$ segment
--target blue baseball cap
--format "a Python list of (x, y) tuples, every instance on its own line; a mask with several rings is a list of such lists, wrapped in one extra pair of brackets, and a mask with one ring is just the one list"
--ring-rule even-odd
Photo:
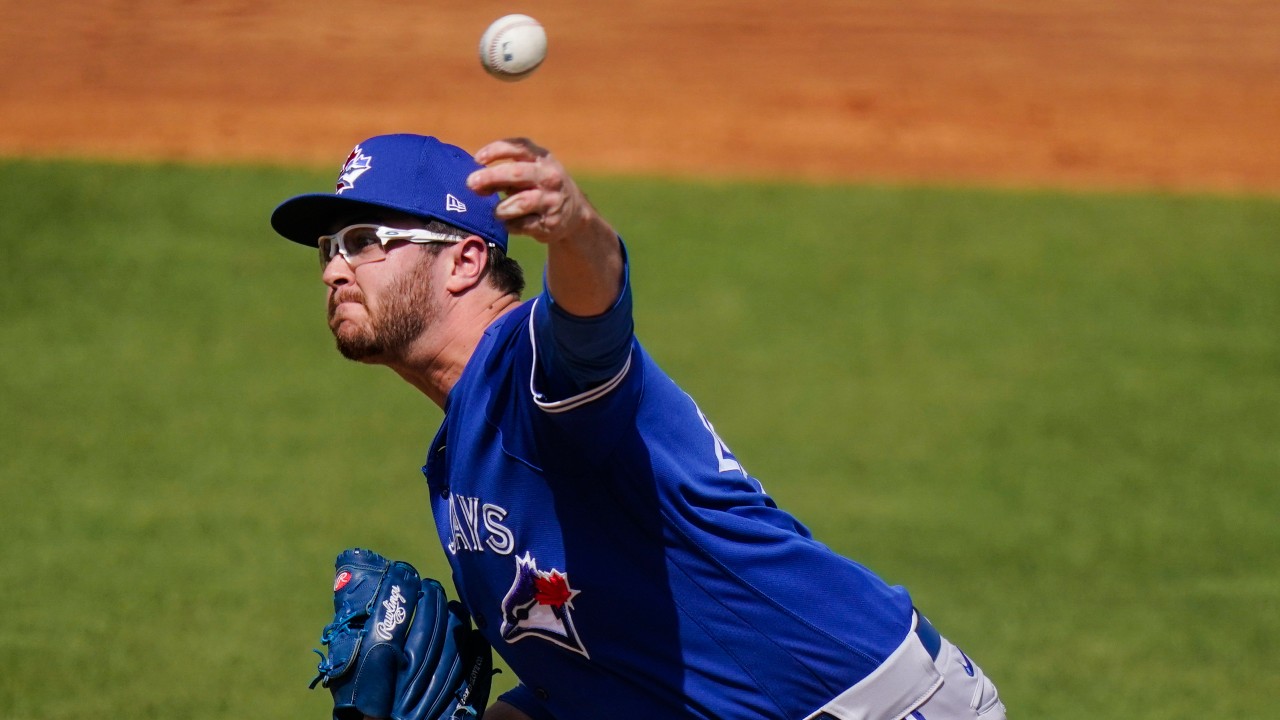
[(482, 166), (466, 151), (429, 136), (406, 134), (392, 134), (373, 137), (358, 144), (346, 159), (332, 194), (307, 194), (291, 198), (278, 206), (271, 216), (271, 225), (281, 235), (295, 242), (313, 247), (317, 246), (319, 237), (335, 230), (335, 226), (359, 215), (389, 210), (427, 219), (435, 219), (476, 235), (506, 251), (509, 237), (504, 225), (493, 214), (500, 199), (497, 195), (480, 196), (466, 186), (467, 177)]

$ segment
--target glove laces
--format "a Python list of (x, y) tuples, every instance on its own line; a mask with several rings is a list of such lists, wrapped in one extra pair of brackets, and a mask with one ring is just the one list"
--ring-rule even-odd
[[(335, 636), (350, 629), (352, 620), (367, 615), (367, 609), (360, 609), (352, 610), (325, 626), (322, 632), (320, 641), (323, 646), (328, 647)], [(328, 685), (327, 680), (335, 668), (329, 657), (319, 649), (312, 649), (321, 658), (317, 667), (318, 673), (309, 685), (309, 689), (313, 689), (324, 679), (326, 688)]]

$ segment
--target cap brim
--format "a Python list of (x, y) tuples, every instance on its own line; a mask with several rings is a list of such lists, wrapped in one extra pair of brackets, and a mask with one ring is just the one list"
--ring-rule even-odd
[(274, 230), (284, 237), (297, 243), (313, 247), (317, 247), (319, 237), (333, 232), (358, 216), (370, 213), (390, 211), (418, 215), (390, 204), (382, 204), (347, 198), (332, 194), (308, 194), (292, 198), (279, 205), (271, 215), (271, 224)]

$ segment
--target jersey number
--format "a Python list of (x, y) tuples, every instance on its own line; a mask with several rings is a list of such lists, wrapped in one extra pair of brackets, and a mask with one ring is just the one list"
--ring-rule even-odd
[(748, 476), (736, 458), (716, 432), (710, 422), (700, 408), (696, 409), (703, 424), (710, 433), (714, 442), (714, 450), (718, 459), (719, 472), (737, 471), (744, 477)]

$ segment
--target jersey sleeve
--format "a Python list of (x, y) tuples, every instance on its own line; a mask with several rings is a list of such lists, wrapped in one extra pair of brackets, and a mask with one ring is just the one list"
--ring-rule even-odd
[(556, 413), (580, 407), (606, 395), (622, 382), (630, 369), (634, 334), (628, 260), (623, 246), (623, 271), (622, 288), (612, 307), (599, 316), (585, 317), (574, 316), (563, 309), (547, 289), (536, 299), (531, 316), (531, 335), (534, 346), (534, 366), (530, 381), (530, 391), (536, 404), (545, 411)]

